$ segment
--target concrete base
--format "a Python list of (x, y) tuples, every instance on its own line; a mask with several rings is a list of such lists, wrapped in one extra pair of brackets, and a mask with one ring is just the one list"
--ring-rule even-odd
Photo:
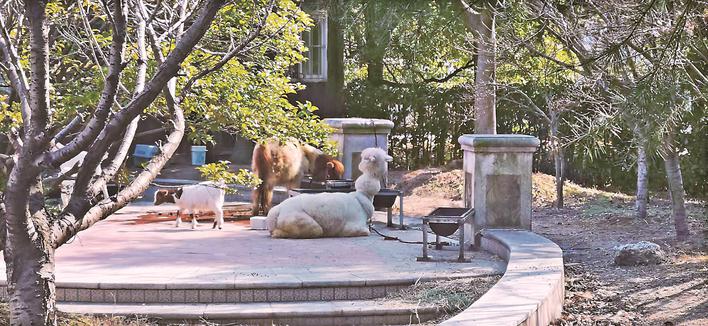
[[(531, 176), (532, 156), (539, 144), (539, 140), (535, 137), (523, 135), (475, 135), (462, 135), (458, 140), (464, 151), (463, 167), (465, 174), (465, 188), (464, 193), (465, 207), (475, 208), (475, 216), (473, 222), (468, 224), (466, 231), (478, 232), (484, 228), (492, 228), (531, 229), (531, 221), (532, 189)], [(472, 237), (465, 243), (471, 244)]]
[(339, 158), (345, 166), (344, 179), (356, 179), (361, 173), (358, 168), (361, 151), (367, 148), (374, 147), (381, 148), (386, 151), (388, 150), (388, 135), (393, 127), (393, 121), (382, 119), (346, 118), (332, 118), (323, 120), (335, 130), (330, 137), (333, 141), (337, 142)]
[(250, 228), (253, 230), (267, 230), (266, 219), (268, 217), (262, 216), (255, 216), (250, 218)]

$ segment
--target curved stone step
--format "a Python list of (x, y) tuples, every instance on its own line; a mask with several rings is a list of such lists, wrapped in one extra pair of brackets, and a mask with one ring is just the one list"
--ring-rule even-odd
[[(501, 274), (498, 270), (481, 268), (445, 276), (398, 272), (390, 275), (379, 275), (361, 274), (357, 279), (347, 279), (353, 275), (346, 274), (341, 277), (317, 277), (309, 274), (307, 278), (299, 278), (293, 275), (283, 275), (270, 278), (254, 279), (243, 282), (229, 282), (205, 280), (201, 283), (119, 283), (91, 283), (57, 282), (57, 300), (61, 302), (128, 303), (233, 303), (274, 302), (350, 300), (366, 300), (380, 298), (419, 282), (447, 279), (478, 277)], [(0, 286), (0, 297), (4, 297), (5, 286)]]
[(468, 308), (461, 313), (445, 321), (440, 325), (451, 326), (482, 325), (496, 326), (505, 325), (513, 326), (520, 325), (547, 325), (561, 317), (564, 298), (564, 276), (563, 253), (559, 246), (548, 239), (527, 230), (487, 229), (482, 231), (481, 247), (502, 257), (508, 262), (504, 276), (488, 291)]
[(440, 311), (436, 306), (377, 300), (365, 300), (363, 301), (324, 301), (302, 302), (214, 304), (105, 304), (83, 303), (62, 303), (58, 305), (59, 310), (68, 313), (86, 313), (96, 315), (125, 316), (139, 316), (159, 319), (160, 323), (204, 321), (239, 323), (249, 325), (370, 325), (418, 323), (434, 319)]
[(330, 300), (362, 300), (380, 298), (409, 286), (414, 282), (407, 282), (390, 285), (361, 285), (353, 286), (343, 285), (290, 287), (270, 284), (257, 287), (247, 287), (235, 289), (231, 287), (218, 288), (214, 284), (190, 287), (182, 284), (177, 288), (159, 286), (139, 288), (124, 288), (128, 286), (114, 285), (110, 288), (57, 288), (57, 301), (62, 302), (109, 303), (172, 303), (176, 304), (185, 303), (241, 303), (311, 301)]

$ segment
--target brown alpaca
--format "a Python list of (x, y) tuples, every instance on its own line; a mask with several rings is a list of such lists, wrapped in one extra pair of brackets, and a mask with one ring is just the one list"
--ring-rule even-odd
[(344, 174), (344, 165), (339, 161), (326, 154), (322, 154), (316, 158), (312, 176), (312, 181), (324, 181), (330, 179), (341, 179)]
[(318, 149), (311, 146), (294, 141), (289, 141), (283, 144), (276, 141), (270, 141), (264, 144), (257, 144), (253, 151), (252, 162), (252, 171), (263, 181), (253, 192), (252, 200), (253, 204), (252, 213), (257, 216), (260, 211), (266, 216), (271, 207), (273, 187), (278, 186), (285, 186), (288, 190), (298, 187), (305, 173), (310, 172), (320, 181), (328, 179), (340, 179), (343, 174), (343, 165), (338, 161), (328, 156)]

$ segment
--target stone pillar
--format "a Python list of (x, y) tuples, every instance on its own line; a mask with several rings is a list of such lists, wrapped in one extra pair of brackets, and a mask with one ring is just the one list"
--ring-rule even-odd
[(379, 147), (388, 152), (388, 136), (394, 125), (392, 121), (383, 119), (345, 118), (332, 118), (323, 120), (335, 130), (329, 138), (337, 142), (339, 154), (338, 158), (345, 166), (344, 179), (356, 179), (361, 173), (358, 168), (361, 151), (370, 147)]
[(533, 136), (519, 135), (468, 134), (460, 136), (458, 140), (464, 152), (463, 167), (465, 174), (465, 182), (464, 199), (466, 207), (473, 207), (475, 211), (475, 217), (473, 223), (465, 226), (467, 234), (475, 234), (485, 228), (494, 228), (531, 229), (532, 197), (532, 156), (539, 145), (539, 140)]

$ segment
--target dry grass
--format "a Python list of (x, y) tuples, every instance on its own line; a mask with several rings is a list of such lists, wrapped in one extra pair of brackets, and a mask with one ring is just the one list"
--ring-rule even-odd
[[(587, 188), (569, 181), (565, 181), (563, 186), (564, 194), (564, 202), (568, 205), (580, 205), (598, 199), (612, 201), (624, 202), (633, 200), (633, 196), (625, 195), (627, 194), (609, 192), (592, 188)], [(539, 173), (534, 173), (532, 177), (532, 184), (533, 202), (535, 207), (550, 207), (555, 203), (556, 199), (555, 176)]]
[(420, 305), (436, 305), (441, 311), (441, 315), (434, 322), (445, 320), (470, 306), (475, 301), (490, 289), (502, 276), (488, 276), (486, 277), (478, 277), (417, 283), (403, 290), (390, 294), (385, 298), (380, 300), (393, 301), (401, 301), (409, 303), (416, 303)]
[[(140, 317), (96, 316), (60, 313), (58, 315), (58, 325), (63, 326), (147, 326), (158, 325), (158, 323), (149, 319)], [(0, 326), (9, 326), (9, 309), (8, 304), (3, 302), (4, 303), (0, 303)]]
[[(407, 172), (393, 172), (389, 174), (389, 181), (405, 194), (407, 201), (413, 206), (408, 206), (406, 213), (413, 216), (424, 216), (435, 207), (421, 204), (424, 200), (436, 199), (436, 203), (448, 206), (462, 206), (462, 197), (464, 190), (464, 176), (461, 169), (446, 171), (436, 168), (429, 168)], [(632, 196), (583, 187), (572, 182), (566, 181), (564, 187), (565, 204), (571, 206), (580, 206), (597, 201), (610, 204), (598, 208), (604, 211), (615, 203), (624, 203), (633, 200)], [(535, 172), (532, 176), (532, 191), (534, 207), (552, 207), (556, 201), (555, 176)]]

